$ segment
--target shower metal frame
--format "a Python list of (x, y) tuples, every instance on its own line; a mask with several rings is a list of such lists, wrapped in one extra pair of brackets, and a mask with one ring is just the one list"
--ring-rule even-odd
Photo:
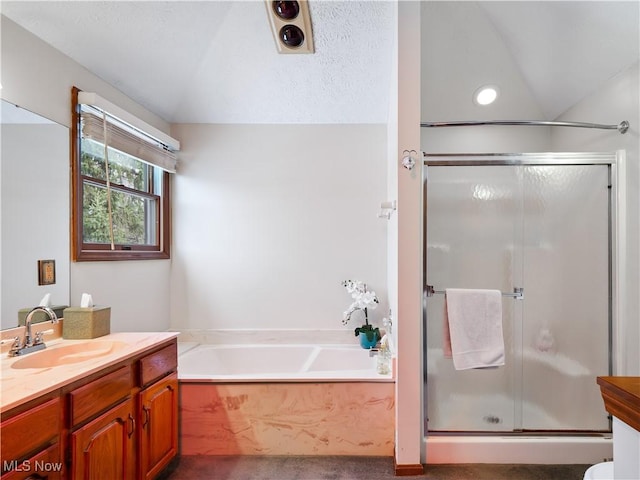
[[(616, 297), (616, 258), (618, 206), (617, 202), (619, 187), (618, 169), (619, 163), (624, 157), (624, 151), (612, 152), (576, 152), (506, 153), (423, 153), (423, 215), (425, 219), (423, 223), (423, 303), (422, 319), (423, 392), (427, 392), (427, 326), (426, 303), (431, 294), (427, 279), (427, 233), (428, 225), (427, 212), (428, 166), (547, 166), (590, 165), (608, 165), (608, 200), (608, 362), (609, 375), (613, 375), (614, 363), (614, 341), (617, 317), (614, 301)], [(423, 397), (423, 437), (430, 435), (456, 435), (462, 432), (429, 432), (428, 427), (427, 393)], [(464, 432), (464, 435), (483, 435), (498, 436), (523, 434), (523, 430), (515, 430), (511, 432)], [(527, 431), (525, 434), (562, 435), (566, 432), (553, 431)], [(571, 435), (593, 435), (593, 432), (571, 432)], [(611, 417), (608, 424), (611, 431)]]

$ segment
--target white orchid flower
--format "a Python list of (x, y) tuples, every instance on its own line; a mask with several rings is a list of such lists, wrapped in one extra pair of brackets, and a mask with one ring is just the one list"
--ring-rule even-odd
[(378, 300), (375, 292), (371, 291), (367, 291), (362, 294), (358, 300), (358, 304), (360, 308), (364, 308), (375, 309), (378, 304)]
[(341, 283), (351, 295), (353, 302), (348, 309), (344, 312), (342, 321), (343, 325), (346, 325), (350, 319), (353, 313), (357, 310), (363, 310), (365, 317), (365, 321), (368, 325), (368, 319), (367, 310), (369, 309), (374, 310), (378, 305), (379, 301), (375, 292), (367, 290), (367, 285), (361, 281), (346, 280)]

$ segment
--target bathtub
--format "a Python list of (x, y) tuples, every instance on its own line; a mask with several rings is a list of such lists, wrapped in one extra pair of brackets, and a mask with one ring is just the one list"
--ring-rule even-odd
[(377, 358), (357, 345), (321, 345), (299, 344), (273, 345), (252, 344), (220, 345), (179, 343), (178, 379), (185, 381), (265, 382), (348, 381), (392, 382), (392, 374), (382, 375), (377, 373), (376, 366)]
[(376, 369), (376, 359), (358, 345), (338, 344), (204, 344), (192, 342), (178, 342), (178, 368), (181, 424), (180, 439), (181, 455), (350, 455), (393, 456), (395, 429), (395, 385), (392, 375), (379, 375)]

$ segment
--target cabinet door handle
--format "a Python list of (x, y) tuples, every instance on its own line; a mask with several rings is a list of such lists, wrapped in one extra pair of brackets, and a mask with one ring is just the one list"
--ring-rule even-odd
[(128, 433), (128, 437), (130, 438), (133, 434), (135, 430), (135, 420), (131, 414), (130, 415), (129, 413), (128, 418), (130, 422), (130, 430)]
[(146, 428), (150, 421), (150, 409), (143, 405), (142, 407), (144, 414), (144, 420), (142, 426), (142, 428)]

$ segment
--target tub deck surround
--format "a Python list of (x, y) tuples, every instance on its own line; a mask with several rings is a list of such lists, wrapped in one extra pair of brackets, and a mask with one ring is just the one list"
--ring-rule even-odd
[(392, 456), (394, 451), (395, 425), (394, 383), (234, 383), (230, 384), (212, 383), (182, 383), (180, 389), (181, 455), (337, 455)]
[[(1, 366), (2, 376), (0, 386), (2, 394), (0, 401), (0, 411), (4, 413), (15, 407), (67, 385), (117, 363), (140, 354), (170, 339), (177, 337), (178, 332), (132, 332), (130, 333), (114, 333), (90, 340), (67, 340), (59, 338), (51, 340), (45, 337), (47, 348), (39, 352), (17, 357), (8, 357), (6, 353), (2, 353)], [(34, 358), (41, 353), (49, 353), (56, 349), (65, 348), (69, 346), (93, 342), (112, 342), (119, 347), (103, 355), (91, 357), (81, 362), (34, 368), (14, 368), (15, 363)], [(47, 329), (52, 326), (48, 324), (42, 329)]]
[[(214, 329), (206, 330), (194, 329), (180, 330), (178, 342), (221, 345), (255, 344), (265, 345), (270, 344), (306, 344), (325, 345), (329, 344), (354, 345), (359, 345), (358, 339), (354, 336), (353, 329), (348, 327), (337, 329), (321, 329), (317, 330), (301, 329)], [(384, 328), (380, 332), (384, 335)]]

